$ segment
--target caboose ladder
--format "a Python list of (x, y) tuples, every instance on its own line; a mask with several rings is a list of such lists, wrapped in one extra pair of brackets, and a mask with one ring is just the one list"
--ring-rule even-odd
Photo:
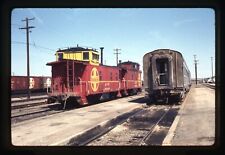
[(73, 92), (74, 82), (74, 61), (67, 60), (67, 88), (68, 92), (70, 92), (71, 88)]
[[(72, 88), (72, 92), (73, 92), (74, 82), (74, 61), (67, 60), (67, 64), (66, 68), (67, 72), (66, 75), (67, 73), (67, 92), (70, 92)], [(64, 102), (63, 110), (64, 109), (66, 108), (67, 99), (70, 97), (68, 96), (67, 96)]]

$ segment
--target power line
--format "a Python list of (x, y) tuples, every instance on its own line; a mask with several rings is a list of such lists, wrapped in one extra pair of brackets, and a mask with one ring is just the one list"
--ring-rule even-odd
[[(29, 43), (29, 45), (39, 48), (46, 49), (52, 51), (57, 51), (55, 49), (51, 49), (43, 46), (38, 45), (33, 43), (34, 44)], [(13, 45), (14, 44), (27, 44), (25, 42), (15, 41), (11, 41)]]
[(14, 26), (21, 27), (23, 26), (18, 24), (12, 23), (11, 26)]

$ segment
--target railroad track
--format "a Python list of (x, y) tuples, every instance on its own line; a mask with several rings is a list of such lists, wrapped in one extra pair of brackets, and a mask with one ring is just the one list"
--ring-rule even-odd
[(62, 107), (63, 106), (59, 103), (55, 103), (47, 104), (47, 96), (35, 96), (34, 98), (28, 99), (24, 99), (11, 101), (11, 123), (13, 124), (27, 120), (48, 115), (55, 114), (61, 112), (63, 112)]
[(44, 94), (43, 95), (41, 94), (39, 95), (33, 95), (29, 98), (31, 99), (27, 99), (27, 97), (25, 96), (15, 96), (11, 95), (11, 103), (25, 102), (39, 100), (43, 99), (47, 99), (48, 97), (48, 95)]
[(101, 134), (99, 134), (92, 138), (80, 143), (76, 143), (79, 145), (97, 146), (106, 145), (136, 145), (134, 146), (143, 145), (160, 145), (163, 141), (179, 109), (179, 105), (152, 105), (139, 111), (127, 119), (122, 122), (121, 122), (116, 126), (112, 128), (108, 128), (108, 131), (105, 131)]
[(44, 117), (42, 116), (50, 115), (62, 112), (65, 110), (62, 110), (61, 105), (62, 104), (58, 103), (47, 104), (43, 102), (38, 103), (37, 101), (36, 103), (32, 104), (25, 104), (18, 106), (16, 107), (18, 108), (11, 108), (11, 123), (13, 124), (27, 120), (32, 119), (39, 117)]
[(11, 110), (24, 108), (38, 106), (47, 104), (46, 101), (46, 99), (38, 99), (34, 100), (24, 101), (19, 102), (11, 103)]
[[(78, 105), (68, 105), (66, 109), (67, 110), (63, 110), (63, 105), (60, 103), (54, 103), (48, 104), (47, 105), (46, 100), (35, 100), (37, 101), (22, 102), (12, 103), (11, 108), (11, 123), (13, 124), (21, 122), (26, 120), (33, 119), (38, 117), (42, 117), (48, 115), (50, 115), (63, 112), (65, 111), (72, 110), (75, 108), (81, 107)], [(127, 98), (127, 99), (131, 97), (132, 96), (128, 96), (128, 97), (121, 98), (122, 100)], [(101, 101), (103, 102), (110, 101), (106, 99), (106, 100)], [(120, 98), (119, 98), (115, 100), (120, 100)]]
[(215, 85), (210, 84), (206, 83), (203, 84), (203, 85), (210, 88), (215, 89)]

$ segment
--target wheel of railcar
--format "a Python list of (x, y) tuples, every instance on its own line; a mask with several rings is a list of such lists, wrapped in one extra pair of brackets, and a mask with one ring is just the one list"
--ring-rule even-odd
[(176, 100), (176, 96), (172, 95), (174, 96), (170, 96), (168, 100), (170, 104), (171, 103), (172, 104), (178, 102)]
[(169, 97), (165, 97), (165, 101), (167, 105), (169, 102)]
[(110, 92), (109, 96), (110, 94), (110, 99), (115, 99), (117, 96), (117, 92)]
[(55, 102), (56, 100), (57, 99), (49, 98), (47, 100), (47, 104), (50, 104)]
[(122, 97), (123, 97), (127, 96), (127, 92), (126, 94), (125, 90), (121, 90), (120, 92)]
[(141, 93), (142, 91), (142, 89), (138, 88), (138, 93)]
[(139, 91), (137, 90), (139, 89), (135, 89), (134, 91), (134, 95), (137, 95)]
[(129, 96), (133, 94), (132, 91), (133, 90), (129, 90), (127, 91)]
[(132, 89), (130, 89), (127, 91), (129, 96), (132, 95), (134, 95), (134, 90)]
[(76, 97), (71, 96), (69, 97), (64, 100), (60, 102), (64, 110), (67, 109), (73, 108), (79, 106), (79, 102), (78, 104)]
[(130, 91), (130, 95), (137, 95), (137, 90), (135, 89), (131, 89)]
[(154, 95), (150, 95), (152, 96), (149, 96), (149, 103), (155, 103), (156, 101), (156, 99)]
[(94, 95), (97, 103), (98, 102), (99, 102), (102, 95), (103, 94), (96, 94), (97, 95)]
[(98, 103), (99, 102), (102, 95), (103, 94), (94, 94), (96, 95), (91, 95), (87, 96), (88, 103)]
[(179, 104), (181, 103), (182, 99), (182, 98), (180, 94), (175, 96), (174, 97), (174, 103)]

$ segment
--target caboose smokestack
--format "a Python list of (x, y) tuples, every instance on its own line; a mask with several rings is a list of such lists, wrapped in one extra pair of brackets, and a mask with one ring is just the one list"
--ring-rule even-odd
[(101, 51), (101, 63), (103, 66), (103, 51), (104, 47), (100, 47)]

